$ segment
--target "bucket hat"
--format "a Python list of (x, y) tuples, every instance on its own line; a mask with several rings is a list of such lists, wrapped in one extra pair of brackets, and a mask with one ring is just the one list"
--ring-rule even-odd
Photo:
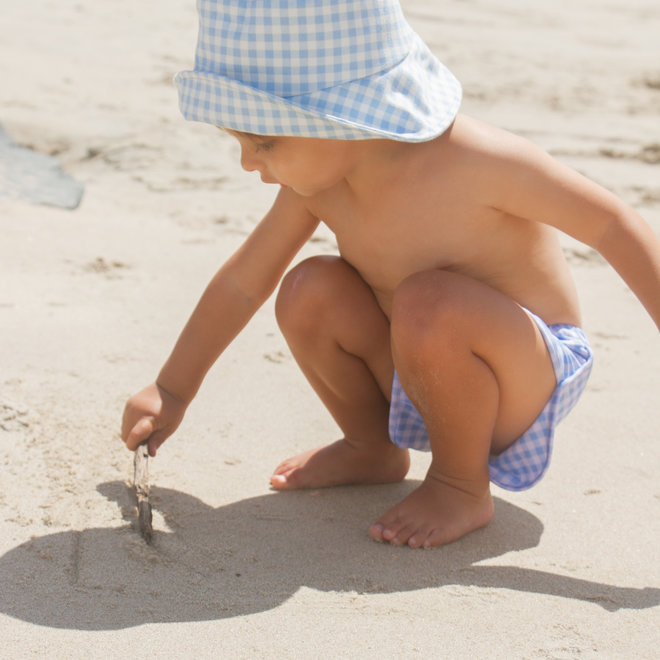
[(409, 142), (427, 141), (444, 132), (455, 118), (461, 101), (461, 85), (454, 76), (433, 54), (405, 20), (398, 0), (198, 0), (199, 33), (193, 70), (179, 72), (174, 78), (183, 117), (253, 134), (343, 139), (385, 138)]

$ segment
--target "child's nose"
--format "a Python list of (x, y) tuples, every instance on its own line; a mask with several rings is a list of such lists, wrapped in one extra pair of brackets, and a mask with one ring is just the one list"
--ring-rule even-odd
[(242, 169), (249, 172), (259, 169), (259, 164), (258, 159), (254, 157), (254, 155), (249, 153), (244, 147), (241, 151), (241, 157), (240, 161)]

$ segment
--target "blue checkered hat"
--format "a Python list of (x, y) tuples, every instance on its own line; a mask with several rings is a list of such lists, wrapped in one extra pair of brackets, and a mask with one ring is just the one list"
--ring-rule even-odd
[(430, 51), (406, 21), (397, 0), (198, 0), (199, 33), (194, 70), (179, 72), (175, 78), (182, 113), (186, 118), (254, 134), (343, 139), (385, 138), (411, 142), (430, 140), (445, 131), (455, 118), (461, 99), (461, 84)]

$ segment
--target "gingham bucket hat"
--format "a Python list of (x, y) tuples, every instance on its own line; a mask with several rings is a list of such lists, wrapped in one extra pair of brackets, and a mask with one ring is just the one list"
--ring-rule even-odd
[(461, 84), (431, 52), (406, 21), (397, 0), (198, 0), (199, 31), (194, 70), (179, 72), (175, 77), (181, 110), (185, 118), (254, 134), (343, 139), (385, 138), (411, 142), (427, 141), (444, 132), (455, 118), (461, 99)]

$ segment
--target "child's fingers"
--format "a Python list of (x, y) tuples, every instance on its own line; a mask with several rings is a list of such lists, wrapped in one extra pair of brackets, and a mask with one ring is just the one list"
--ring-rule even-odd
[(142, 417), (131, 429), (125, 441), (127, 448), (132, 451), (136, 450), (139, 445), (150, 437), (154, 430), (154, 420), (150, 417)]
[(150, 436), (148, 443), (148, 452), (150, 457), (155, 457), (158, 447), (163, 443), (166, 438), (163, 433), (157, 432)]

